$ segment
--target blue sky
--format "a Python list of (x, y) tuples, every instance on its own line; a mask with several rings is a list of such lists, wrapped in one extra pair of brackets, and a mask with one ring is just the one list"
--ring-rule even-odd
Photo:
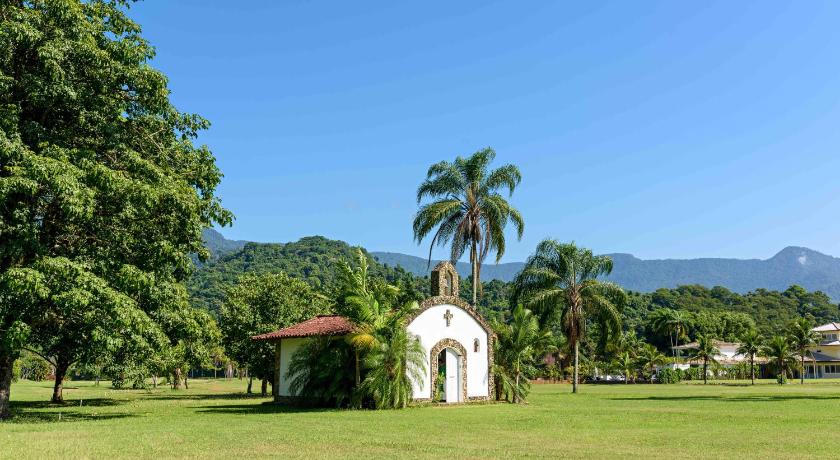
[(527, 230), (521, 243), (510, 237), (505, 261), (523, 260), (544, 236), (578, 243), (601, 253), (626, 252), (645, 258), (731, 257), (766, 258), (788, 245), (799, 245), (840, 256), (840, 154), (840, 2), (328, 2), (146, 1), (134, 5), (130, 12), (158, 50), (153, 65), (169, 75), (173, 101), (182, 110), (201, 114), (214, 124), (200, 139), (212, 148), (225, 175), (219, 194), (237, 217), (234, 227), (221, 229), (228, 238), (281, 242), (318, 234), (379, 250), (423, 255), (428, 249), (413, 242), (410, 223), (416, 210), (415, 191), (430, 164), (490, 146), (498, 151), (497, 164), (518, 164), (524, 179), (511, 200), (525, 216)]

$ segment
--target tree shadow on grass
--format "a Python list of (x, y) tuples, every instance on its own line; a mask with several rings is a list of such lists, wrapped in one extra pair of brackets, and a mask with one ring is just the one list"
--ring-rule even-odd
[(342, 409), (318, 407), (312, 407), (290, 404), (281, 404), (270, 402), (265, 402), (260, 404), (220, 405), (203, 406), (197, 409), (197, 413), (236, 414), (275, 414), (298, 413), (309, 413), (334, 412), (341, 411)]
[(728, 396), (706, 396), (688, 395), (686, 396), (657, 396), (635, 397), (613, 397), (608, 399), (614, 400), (627, 401), (709, 401), (732, 402), (764, 402), (785, 401), (808, 400), (840, 400), (840, 395), (750, 395)]
[(174, 393), (158, 394), (148, 394), (143, 396), (144, 399), (159, 400), (191, 400), (195, 401), (208, 400), (250, 400), (270, 398), (270, 395), (263, 396), (258, 394), (232, 393), (210, 394), (187, 394), (189, 393), (180, 394), (173, 392)]
[(26, 424), (108, 420), (131, 417), (131, 413), (119, 412), (99, 413), (89, 408), (108, 407), (119, 406), (127, 401), (104, 398), (97, 398), (83, 401), (79, 405), (79, 400), (69, 400), (64, 404), (57, 404), (46, 401), (10, 401), (10, 408), (11, 417), (2, 422), (12, 424)]

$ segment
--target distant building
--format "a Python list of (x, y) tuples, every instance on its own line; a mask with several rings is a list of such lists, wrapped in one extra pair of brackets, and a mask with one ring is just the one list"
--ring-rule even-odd
[(834, 322), (814, 327), (813, 331), (817, 332), (821, 335), (821, 339), (818, 345), (811, 347), (809, 351), (805, 356), (806, 360), (805, 364), (806, 378), (840, 378), (840, 323)]
[[(737, 350), (741, 345), (741, 343), (735, 342), (727, 342), (714, 340), (713, 343), (720, 353), (715, 356), (715, 360), (722, 366), (730, 366), (739, 364), (745, 362), (749, 362), (749, 356), (738, 354)], [(687, 350), (696, 349), (698, 345), (696, 341), (690, 343), (674, 347), (672, 348), (676, 350)], [(754, 362), (757, 364), (766, 362), (765, 359), (756, 356)], [(702, 362), (687, 360), (692, 364), (702, 364)]]

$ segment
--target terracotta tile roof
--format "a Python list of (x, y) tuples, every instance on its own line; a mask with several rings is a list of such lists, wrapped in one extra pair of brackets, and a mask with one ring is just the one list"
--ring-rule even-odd
[(251, 337), (252, 340), (261, 341), (270, 341), (285, 338), (293, 338), (332, 335), (342, 335), (350, 332), (353, 328), (352, 323), (344, 317), (339, 315), (320, 315), (313, 318), (283, 329)]

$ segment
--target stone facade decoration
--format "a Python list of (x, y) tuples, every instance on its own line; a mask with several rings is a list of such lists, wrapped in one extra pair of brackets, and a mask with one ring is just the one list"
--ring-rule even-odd
[(431, 288), (432, 296), (438, 296), (442, 295), (458, 297), (459, 293), (459, 276), (454, 266), (449, 261), (443, 261), (435, 266), (431, 273)]
[(461, 382), (461, 396), (460, 400), (464, 402), (468, 400), (467, 393), (467, 355), (465, 347), (455, 340), (447, 338), (440, 341), (432, 347), (430, 354), (431, 378), (430, 398), (433, 397), (437, 385), (439, 366), (439, 358), (440, 352), (447, 348), (455, 349), (459, 355), (460, 366), (461, 374), (460, 378)]

